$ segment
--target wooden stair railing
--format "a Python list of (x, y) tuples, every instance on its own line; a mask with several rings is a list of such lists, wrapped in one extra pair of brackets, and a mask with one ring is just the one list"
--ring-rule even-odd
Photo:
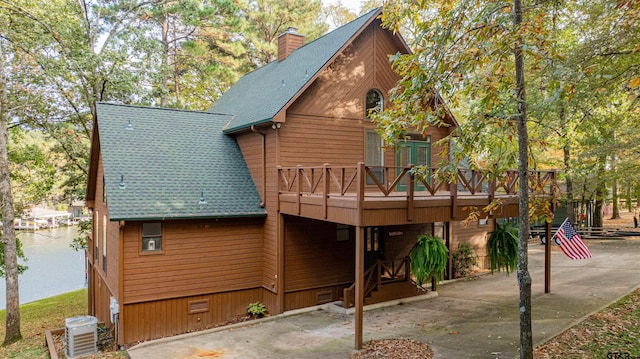
[[(366, 298), (375, 290), (379, 288), (384, 283), (392, 283), (410, 280), (410, 264), (408, 256), (404, 258), (384, 261), (379, 260), (372, 266), (365, 271), (364, 276), (364, 293), (363, 297)], [(350, 307), (355, 304), (355, 282), (350, 286), (343, 289), (343, 305), (345, 309)]]

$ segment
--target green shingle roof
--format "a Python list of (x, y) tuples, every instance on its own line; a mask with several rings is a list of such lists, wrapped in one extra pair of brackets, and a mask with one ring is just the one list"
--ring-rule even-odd
[(274, 61), (244, 76), (224, 93), (208, 111), (218, 113), (230, 113), (234, 115), (233, 119), (223, 130), (228, 133), (262, 123), (270, 121), (333, 57), (345, 44), (378, 14), (379, 9), (374, 9), (351, 22), (307, 44), (292, 52), (287, 58), (280, 62)]
[(110, 220), (168, 219), (173, 218), (208, 218), (266, 216), (265, 210), (259, 206), (261, 200), (240, 150), (234, 138), (223, 134), (222, 129), (231, 116), (213, 113), (99, 103), (97, 107), (99, 134)]

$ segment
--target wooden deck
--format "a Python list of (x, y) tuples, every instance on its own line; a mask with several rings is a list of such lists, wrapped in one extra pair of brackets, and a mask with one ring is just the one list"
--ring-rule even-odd
[[(389, 167), (370, 167), (360, 163), (353, 167), (332, 167), (327, 164), (320, 167), (278, 167), (279, 179), (278, 207), (281, 213), (357, 226), (372, 226), (443, 222), (454, 220), (462, 220), (475, 210), (480, 217), (492, 216), (496, 218), (518, 216), (518, 171), (509, 171), (496, 178), (490, 178), (487, 172), (459, 169), (452, 183), (438, 176), (436, 168), (429, 169), (429, 176), (421, 176), (411, 165), (405, 168)], [(530, 171), (529, 176), (529, 191), (534, 196), (552, 196), (556, 190), (555, 171)], [(482, 211), (492, 202), (500, 202), (500, 206), (488, 214)]]

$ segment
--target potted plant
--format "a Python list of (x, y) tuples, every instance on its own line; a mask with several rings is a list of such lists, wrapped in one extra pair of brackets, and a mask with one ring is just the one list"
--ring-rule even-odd
[(507, 274), (517, 268), (518, 254), (518, 228), (506, 221), (503, 225), (496, 223), (496, 228), (489, 236), (487, 244), (487, 254), (489, 258), (491, 270), (492, 274), (495, 270), (500, 271), (503, 267)]
[(434, 236), (420, 235), (416, 243), (410, 252), (411, 268), (411, 273), (415, 276), (418, 286), (422, 286), (425, 281), (433, 277), (441, 279), (448, 260), (448, 250), (443, 242), (439, 238)]

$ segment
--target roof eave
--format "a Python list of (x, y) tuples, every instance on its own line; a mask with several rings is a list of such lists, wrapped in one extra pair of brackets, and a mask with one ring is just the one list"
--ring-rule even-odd
[(223, 129), (223, 133), (226, 134), (235, 134), (247, 131), (248, 130), (253, 126), (257, 126), (265, 124), (270, 122), (274, 122), (273, 117), (269, 117), (264, 119), (252, 122), (248, 124), (244, 124), (239, 126), (227, 128)]

